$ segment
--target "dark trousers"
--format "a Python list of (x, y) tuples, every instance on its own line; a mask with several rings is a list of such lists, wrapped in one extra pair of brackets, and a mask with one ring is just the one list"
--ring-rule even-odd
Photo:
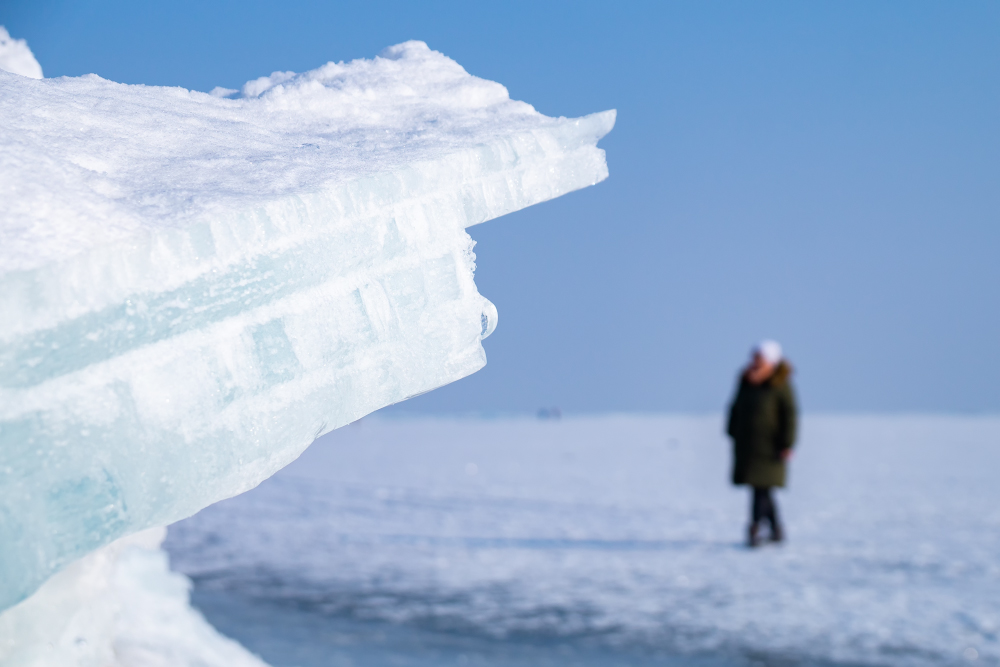
[(776, 504), (772, 496), (770, 487), (754, 487), (752, 490), (752, 496), (751, 517), (753, 524), (760, 525), (760, 521), (767, 520), (770, 525), (772, 532), (780, 532), (780, 524)]

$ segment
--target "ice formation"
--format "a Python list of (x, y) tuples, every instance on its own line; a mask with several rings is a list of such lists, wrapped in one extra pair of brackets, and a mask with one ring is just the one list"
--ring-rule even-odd
[(236, 99), (233, 91), (202, 92), (114, 83), (96, 76), (35, 80), (0, 71), (0, 423), (0, 609), (16, 604), (66, 564), (125, 535), (178, 520), (220, 499), (246, 491), (298, 456), (316, 437), (379, 408), (467, 376), (486, 363), (481, 341), (496, 326), (496, 309), (476, 291), (469, 226), (597, 182), (608, 176), (603, 152), (595, 144), (614, 124), (614, 111), (573, 119), (544, 117), (527, 104), (510, 100), (504, 86), (468, 75), (458, 64), (420, 42), (406, 42), (373, 59), (329, 64), (304, 74), (278, 73), (248, 83)]
[(0, 25), (0, 70), (40, 80), (43, 76), (41, 67), (28, 46), (26, 41), (22, 39), (13, 39), (4, 26)]

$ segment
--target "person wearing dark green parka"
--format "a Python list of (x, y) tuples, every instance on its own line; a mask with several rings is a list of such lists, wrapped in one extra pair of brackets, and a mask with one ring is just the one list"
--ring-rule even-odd
[(752, 487), (751, 520), (748, 532), (748, 545), (754, 547), (761, 543), (760, 530), (764, 521), (769, 524), (771, 541), (782, 542), (784, 535), (771, 489), (785, 486), (787, 465), (796, 439), (797, 409), (794, 391), (790, 382), (791, 366), (783, 357), (780, 345), (776, 341), (767, 340), (754, 347), (751, 361), (741, 374), (736, 393), (730, 408), (727, 431), (733, 442), (732, 484)]

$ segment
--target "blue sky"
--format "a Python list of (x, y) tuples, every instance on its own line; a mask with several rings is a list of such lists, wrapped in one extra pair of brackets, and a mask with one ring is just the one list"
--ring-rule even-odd
[(478, 243), (477, 285), (500, 309), (500, 327), (486, 343), (489, 365), (477, 375), (401, 406), (419, 411), (526, 411), (554, 405), (566, 411), (714, 411), (724, 406), (751, 342), (766, 335), (781, 340), (795, 366), (803, 407), (821, 411), (1000, 411), (1000, 27), (1000, 4), (993, 2), (744, 2), (624, 3), (566, 2), (223, 2), (176, 0), (169, 3), (0, 0), (0, 20), (14, 37), (26, 38), (48, 76), (98, 74), (111, 80), (208, 90), (217, 85), (233, 87), (276, 70), (304, 71), (330, 61), (373, 56), (386, 45), (420, 38), (479, 76), (495, 80), (546, 114), (572, 116), (617, 107), (619, 123), (601, 145), (607, 150), (611, 179), (597, 186), (469, 230)]

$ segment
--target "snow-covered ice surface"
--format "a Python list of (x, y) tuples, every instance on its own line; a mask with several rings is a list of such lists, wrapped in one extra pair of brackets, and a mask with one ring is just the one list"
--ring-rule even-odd
[[(174, 285), (265, 249), (273, 236), (281, 236), (285, 246), (322, 235), (317, 222), (333, 227), (359, 218), (378, 217), (392, 207), (422, 200), (427, 215), (443, 205), (461, 204), (447, 218), (465, 227), (602, 180), (607, 174), (603, 153), (593, 146), (613, 125), (614, 111), (576, 119), (544, 117), (524, 102), (511, 100), (501, 84), (471, 76), (457, 63), (416, 40), (387, 48), (376, 59), (334, 63), (300, 74), (282, 71), (247, 83), (237, 100), (180, 88), (120, 84), (92, 75), (38, 81), (0, 71), (0, 113), (3, 143), (0, 272), (32, 270), (117, 241), (112, 251), (134, 250), (138, 259), (160, 263), (131, 279), (166, 280)], [(110, 301), (114, 293), (91, 295), (97, 301)], [(169, 246), (162, 249), (144, 247), (158, 242)]]
[(221, 499), (248, 490), (295, 458), (315, 437), (387, 405), (464, 377), (486, 364), (481, 340), (496, 327), (497, 311), (475, 288), (473, 244), (466, 227), (600, 181), (608, 175), (603, 151), (595, 145), (614, 123), (614, 111), (576, 119), (545, 117), (523, 102), (511, 101), (504, 86), (471, 76), (452, 60), (417, 41), (388, 48), (377, 59), (329, 64), (304, 74), (281, 72), (249, 82), (241, 93), (117, 84), (94, 75), (38, 80), (0, 70), (0, 421), (0, 611), (22, 599), (64, 565), (124, 535), (175, 521)]
[(911, 416), (806, 416), (788, 490), (778, 496), (789, 533), (788, 544), (751, 551), (742, 546), (748, 500), (746, 491), (728, 486), (728, 450), (720, 417), (604, 417), (540, 420), (390, 420), (373, 417), (325, 436), (294, 463), (253, 491), (211, 507), (170, 528), (166, 544), (175, 568), (195, 578), (195, 599), (214, 624), (277, 667), (346, 664), (448, 665), (663, 664), (791, 665), (796, 664), (923, 665), (1000, 664), (1000, 491), (995, 472), (1000, 466), (1000, 418)]

